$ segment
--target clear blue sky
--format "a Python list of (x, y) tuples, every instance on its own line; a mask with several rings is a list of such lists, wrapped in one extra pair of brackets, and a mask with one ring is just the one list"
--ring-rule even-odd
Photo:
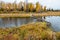
[[(28, 2), (37, 3), (35, 2), (40, 2), (41, 5), (47, 6), (47, 8), (59, 9), (60, 9), (60, 0), (28, 0)], [(2, 1), (9, 2), (14, 2), (15, 0), (6, 0), (2, 0)], [(23, 1), (23, 2), (27, 0), (17, 0), (15, 1), (17, 1), (17, 3), (21, 1)]]

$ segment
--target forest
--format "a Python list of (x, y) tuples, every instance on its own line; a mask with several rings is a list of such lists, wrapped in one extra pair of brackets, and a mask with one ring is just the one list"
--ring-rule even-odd
[(31, 12), (41, 12), (46, 11), (46, 6), (43, 6), (38, 2), (35, 3), (37, 4), (23, 2), (16, 3), (16, 1), (15, 1), (12, 3), (6, 3), (2, 1), (0, 3), (0, 11), (4, 11), (4, 12), (8, 11), (6, 12), (11, 11), (9, 12), (14, 11), (18, 11)]

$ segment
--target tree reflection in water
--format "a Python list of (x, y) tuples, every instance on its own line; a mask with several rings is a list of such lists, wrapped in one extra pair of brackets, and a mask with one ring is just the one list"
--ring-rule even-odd
[(19, 26), (23, 24), (26, 24), (30, 22), (33, 22), (34, 19), (32, 18), (0, 18), (0, 27), (10, 27)]

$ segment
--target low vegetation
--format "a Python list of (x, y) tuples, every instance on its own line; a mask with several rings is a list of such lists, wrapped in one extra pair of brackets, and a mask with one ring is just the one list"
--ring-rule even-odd
[(36, 23), (31, 23), (24, 25), (23, 25), (19, 27), (6, 28), (0, 28), (0, 40), (60, 40), (60, 35), (59, 37), (60, 33), (56, 33), (51, 30), (51, 28), (49, 28), (49, 25), (48, 27), (46, 22), (38, 22)]
[(60, 40), (60, 32), (57, 32), (56, 34), (57, 40)]

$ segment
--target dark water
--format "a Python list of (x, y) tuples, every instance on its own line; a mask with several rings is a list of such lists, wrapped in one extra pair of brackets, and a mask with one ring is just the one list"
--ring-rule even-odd
[[(22, 24), (26, 24), (32, 22), (36, 22), (37, 20), (38, 19), (28, 18), (0, 18), (0, 27), (10, 27), (21, 26)], [(58, 16), (53, 16), (49, 17), (50, 16), (46, 17), (46, 19), (45, 20), (51, 23), (53, 28), (57, 31), (60, 31), (60, 17)]]

